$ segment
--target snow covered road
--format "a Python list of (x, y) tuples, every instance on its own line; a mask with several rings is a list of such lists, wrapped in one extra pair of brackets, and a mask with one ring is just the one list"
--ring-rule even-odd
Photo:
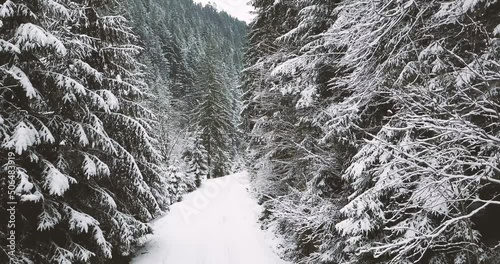
[(269, 264), (283, 264), (287, 263), (279, 258), (270, 247), (270, 240), (265, 237), (270, 235), (260, 229), (257, 219), (261, 209), (247, 191), (248, 181), (246, 173), (239, 173), (220, 178), (206, 181), (200, 189), (185, 196), (182, 202), (173, 205), (170, 212), (164, 217), (154, 222), (153, 226), (155, 233), (151, 239), (132, 261), (133, 264)]

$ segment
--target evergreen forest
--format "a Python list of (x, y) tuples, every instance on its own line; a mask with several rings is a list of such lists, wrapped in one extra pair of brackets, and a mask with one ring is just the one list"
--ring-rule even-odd
[[(248, 0), (254, 18), (247, 24), (222, 9), (221, 1), (206, 5), (187, 0), (0, 0), (0, 239), (0, 263), (47, 264), (95, 263), (184, 264), (496, 264), (500, 263), (500, 37), (500, 0)], [(189, 206), (202, 195), (208, 205), (194, 209)], [(275, 241), (263, 249), (256, 245), (265, 240)], [(165, 243), (179, 234), (187, 240)], [(251, 259), (237, 258), (245, 251)], [(183, 213), (183, 221), (173, 221)]]

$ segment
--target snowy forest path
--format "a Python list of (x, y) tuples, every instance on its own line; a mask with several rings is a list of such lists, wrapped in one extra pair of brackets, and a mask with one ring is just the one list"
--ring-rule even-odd
[(258, 217), (261, 208), (250, 194), (248, 176), (246, 172), (235, 174), (206, 181), (198, 190), (186, 195), (182, 201), (173, 205), (170, 212), (164, 217), (153, 222), (154, 234), (144, 248), (138, 252), (137, 256), (131, 263), (136, 264), (256, 264), (286, 264), (271, 249), (266, 233), (259, 228)]

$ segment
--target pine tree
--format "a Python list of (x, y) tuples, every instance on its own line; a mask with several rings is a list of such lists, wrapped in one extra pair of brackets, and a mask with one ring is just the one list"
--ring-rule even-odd
[(224, 69), (222, 63), (215, 58), (215, 47), (209, 47), (201, 64), (197, 82), (200, 92), (200, 105), (195, 109), (194, 118), (195, 124), (201, 134), (203, 144), (207, 152), (208, 177), (211, 178), (223, 176), (229, 172), (231, 159), (233, 155), (231, 142), (235, 134), (235, 129), (232, 111), (233, 99), (231, 98), (230, 87), (227, 87), (222, 70)]
[(174, 193), (177, 195), (171, 200), (171, 204), (176, 202), (181, 201), (182, 197), (183, 194), (187, 192), (188, 188), (187, 184), (186, 183), (186, 176), (180, 169), (176, 164), (175, 164), (168, 167), (168, 181), (169, 183), (170, 193)]
[[(290, 256), (299, 263), (380, 263), (497, 263), (498, 251), (495, 247), (500, 239), (491, 224), (498, 210), (494, 194), (498, 192), (498, 178), (496, 154), (498, 98), (496, 91), (498, 59), (498, 1), (387, 1), (375, 2), (354, 0), (332, 1), (313, 0), (295, 1), (264, 1), (253, 1), (259, 15), (251, 26), (243, 82), (245, 105), (243, 111), (244, 128), (250, 136), (250, 153), (253, 160), (254, 184), (263, 194), (264, 206), (271, 213), (268, 226), (278, 225), (294, 252)], [(350, 191), (348, 204), (344, 199)], [(348, 186), (340, 182), (341, 175)]]
[[(141, 49), (132, 44), (135, 40), (125, 19), (114, 12), (116, 6), (106, 1), (58, 1), (50, 0), (22, 1), (6, 0), (0, 6), (0, 72), (0, 121), (0, 153), (2, 168), (2, 182), (7, 174), (7, 152), (15, 153), (15, 195), (18, 202), (17, 221), (17, 254), (12, 258), (14, 262), (57, 263), (90, 262), (95, 263), (129, 254), (140, 238), (152, 231), (144, 223), (166, 210), (164, 174), (159, 166), (161, 156), (154, 146), (156, 142), (151, 133), (153, 114), (139, 103), (147, 88), (143, 82), (135, 58)], [(2, 198), (5, 198), (7, 184), (2, 184)], [(5, 234), (6, 227), (2, 225), (1, 232)]]
[[(189, 135), (195, 131), (195, 118), (193, 109), (197, 107), (201, 101), (202, 88), (195, 81), (201, 78), (197, 75), (204, 70), (202, 59), (206, 56), (205, 47), (212, 45), (216, 51), (214, 55), (225, 66), (213, 65), (223, 78), (225, 85), (231, 87), (230, 94), (235, 98), (240, 95), (237, 86), (246, 31), (245, 23), (237, 20), (224, 12), (219, 12), (212, 7), (204, 7), (191, 1), (179, 0), (153, 0), (149, 1), (135, 0), (127, 0), (127, 10), (146, 50), (142, 51), (141, 62), (149, 66), (147, 81), (150, 87), (154, 88), (153, 92), (156, 97), (150, 104), (160, 123), (158, 127), (163, 156), (172, 161), (180, 159), (190, 141)], [(232, 123), (236, 122), (239, 109), (235, 99), (232, 99), (231, 111)], [(239, 142), (238, 137), (232, 136), (229, 144), (233, 155)]]
[(194, 138), (193, 147), (188, 151), (190, 152), (186, 155), (186, 159), (188, 164), (188, 168), (187, 172), (195, 181), (196, 187), (200, 187), (203, 181), (207, 179), (208, 173), (208, 157), (207, 152), (204, 146), (203, 146), (201, 138), (198, 136)]
[[(258, 10), (258, 16), (250, 31), (250, 46), (246, 56), (248, 67), (244, 70), (245, 107), (243, 113), (247, 131), (251, 137), (250, 142), (251, 155), (254, 160), (254, 185), (263, 193), (262, 198), (266, 209), (273, 212), (268, 219), (273, 219), (271, 225), (277, 224), (286, 228), (283, 234), (290, 243), (290, 250), (297, 252), (290, 256), (303, 263), (343, 262), (342, 241), (333, 228), (340, 217), (338, 210), (342, 204), (342, 188), (340, 172), (345, 163), (342, 159), (346, 156), (332, 152), (339, 150), (342, 144), (326, 137), (324, 132), (328, 118), (324, 114), (329, 104), (336, 99), (329, 84), (338, 69), (332, 66), (339, 57), (336, 48), (326, 42), (323, 35), (335, 21), (332, 13), (338, 1), (314, 1), (288, 1), (284, 2), (260, 1), (254, 5)], [(315, 221), (303, 214), (296, 214), (308, 209), (315, 217)], [(269, 54), (259, 55), (263, 50)]]
[[(497, 262), (492, 258), (486, 262), (496, 252), (482, 244), (478, 221), (496, 209), (491, 195), (499, 190), (495, 183), (498, 174), (491, 170), (498, 165), (490, 159), (498, 153), (497, 147), (491, 147), (491, 137), (497, 133), (498, 118), (487, 113), (498, 109), (498, 97), (491, 93), (491, 82), (497, 82), (498, 55), (495, 48), (497, 40), (491, 38), (498, 23), (491, 20), (490, 16), (498, 13), (498, 3), (486, 1), (484, 5), (473, 1), (452, 1), (445, 4), (438, 1), (419, 1), (409, 4), (397, 3), (374, 5), (359, 4), (355, 11), (351, 9), (340, 14), (342, 19), (333, 35), (339, 43), (372, 43), (368, 45), (352, 44), (346, 55), (350, 63), (356, 62), (356, 69), (345, 81), (366, 98), (384, 98), (391, 106), (381, 127), (367, 134), (367, 143), (362, 146), (343, 176), (353, 185), (352, 201), (341, 210), (348, 217), (336, 227), (352, 240), (353, 251), (370, 254), (378, 258), (386, 258), (391, 263), (411, 262), (460, 263)], [(346, 1), (346, 7), (353, 1)]]

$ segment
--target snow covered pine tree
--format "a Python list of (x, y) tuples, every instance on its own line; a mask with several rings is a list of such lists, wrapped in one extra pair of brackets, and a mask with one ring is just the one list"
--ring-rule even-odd
[(226, 80), (221, 72), (224, 68), (223, 62), (218, 59), (216, 55), (217, 53), (215, 44), (209, 44), (206, 51), (206, 56), (203, 57), (201, 64), (203, 65), (196, 81), (197, 85), (200, 89), (199, 94), (200, 102), (194, 113), (193, 123), (199, 132), (204, 146), (207, 152), (208, 178), (220, 177), (229, 173), (230, 165), (234, 156), (232, 145), (236, 129), (233, 120), (234, 116), (232, 112), (233, 99)]
[[(144, 222), (162, 213), (169, 204), (164, 170), (159, 166), (160, 156), (154, 146), (155, 141), (150, 135), (152, 114), (139, 103), (147, 87), (141, 81), (135, 56), (141, 49), (132, 44), (135, 38), (123, 17), (116, 14), (114, 1), (5, 0), (0, 5), (0, 131), (1, 199), (5, 201), (7, 183), (6, 158), (9, 152), (15, 154), (16, 178), (15, 193), (17, 201), (16, 235), (17, 247), (11, 263), (100, 263), (112, 258), (117, 262), (130, 253), (135, 243), (151, 230)], [(1, 243), (0, 262), (6, 263), (6, 247)], [(1, 222), (6, 223), (5, 204), (1, 203)], [(6, 225), (1, 224), (0, 231), (2, 238), (7, 234)]]
[(346, 0), (340, 8), (339, 18), (330, 33), (331, 41), (349, 46), (342, 62), (356, 69), (344, 81), (354, 93), (352, 97), (359, 107), (371, 101), (377, 112), (385, 116), (378, 130), (368, 131), (364, 142), (343, 177), (350, 182), (353, 189), (350, 202), (341, 211), (348, 217), (336, 226), (349, 240), (356, 254), (352, 256), (353, 261), (362, 261), (364, 257), (395, 263), (498, 263), (498, 229), (484, 220), (488, 215), (498, 222), (499, 162), (499, 131), (500, 125), (498, 87), (500, 76), (499, 44), (500, 1), (407, 1), (365, 2)]
[(201, 136), (197, 136), (193, 138), (193, 145), (190, 150), (186, 154), (186, 159), (188, 167), (187, 172), (190, 178), (194, 179), (196, 187), (200, 187), (203, 181), (207, 179), (208, 173), (208, 169), (207, 152), (205, 148), (202, 143)]
[[(500, 2), (496, 0), (408, 1), (391, 0), (381, 1), (346, 0), (338, 1), (307, 0), (287, 1), (257, 0), (252, 2), (258, 14), (251, 27), (244, 82), (245, 94), (244, 125), (251, 137), (251, 153), (254, 160), (254, 184), (263, 194), (269, 214), (268, 221), (286, 236), (290, 257), (299, 263), (454, 263), (499, 263), (500, 229), (494, 225), (499, 219), (499, 114), (498, 76), (499, 66)], [(350, 192), (348, 203), (338, 197)], [(344, 184), (337, 180), (340, 175), (344, 180)], [(336, 213), (340, 207), (342, 215)]]
[(266, 220), (266, 226), (275, 227), (286, 237), (285, 251), (290, 258), (299, 263), (343, 263), (343, 241), (334, 227), (340, 217), (339, 209), (344, 201), (340, 174), (350, 153), (343, 151), (349, 143), (344, 135), (329, 133), (327, 123), (332, 119), (327, 110), (331, 103), (340, 101), (340, 93), (331, 88), (333, 82), (331, 78), (340, 72), (335, 66), (339, 53), (336, 47), (325, 41), (324, 34), (336, 19), (332, 12), (338, 1), (319, 0), (273, 1), (253, 1), (259, 13), (250, 31), (250, 46), (246, 55), (247, 67), (244, 72), (245, 103), (244, 114), (246, 128), (251, 137), (250, 147), (255, 169), (254, 184), (261, 193), (265, 208), (270, 213)]
[(182, 194), (186, 193), (188, 188), (188, 187), (185, 181), (185, 175), (179, 168), (176, 164), (175, 164), (168, 167), (168, 180), (170, 193), (175, 194), (177, 195), (172, 195), (172, 198), (171, 203), (174, 203), (182, 200)]

